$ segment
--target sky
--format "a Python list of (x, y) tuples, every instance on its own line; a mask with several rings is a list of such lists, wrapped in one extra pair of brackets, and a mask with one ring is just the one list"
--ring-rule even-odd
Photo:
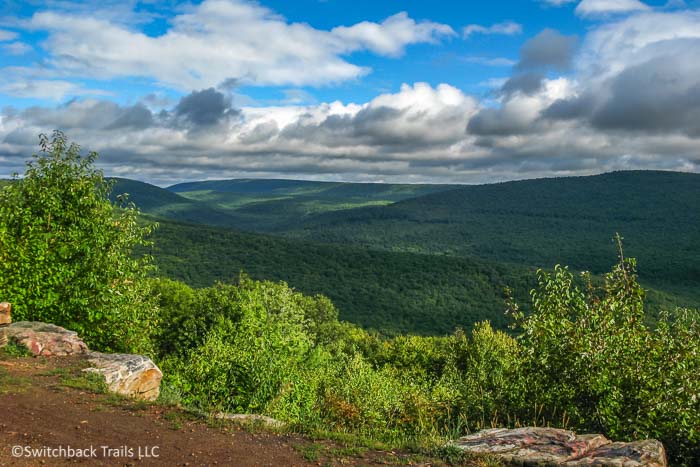
[(38, 135), (58, 128), (84, 149), (99, 152), (98, 164), (107, 175), (128, 177), (164, 186), (183, 181), (234, 178), (268, 178), (417, 183), (483, 183), (541, 177), (586, 175), (619, 170), (643, 169), (700, 172), (700, 0), (526, 0), (478, 2), (435, 0), (269, 0), (141, 1), (5, 0), (0, 7), (0, 178), (23, 172), (25, 161), (38, 150)]

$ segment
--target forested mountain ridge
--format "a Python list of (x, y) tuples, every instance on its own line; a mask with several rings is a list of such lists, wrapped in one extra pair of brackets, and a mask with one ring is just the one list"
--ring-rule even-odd
[[(577, 269), (601, 273), (608, 270), (618, 254), (611, 237), (618, 231), (624, 236), (626, 255), (638, 258), (641, 283), (664, 293), (653, 293), (652, 304), (700, 306), (700, 227), (700, 175), (666, 172), (617, 172), (598, 176), (533, 180), (456, 188), (373, 207), (355, 207), (344, 194), (386, 197), (396, 186), (273, 180), (200, 182), (175, 189), (214, 188), (222, 191), (188, 191), (189, 198), (140, 182), (119, 180), (113, 193), (130, 192), (130, 197), (145, 213), (195, 225), (163, 223), (155, 236), (157, 256), (162, 272), (196, 286), (210, 285), (217, 280), (232, 281), (241, 269), (260, 279), (282, 279), (306, 293), (325, 293), (337, 303), (345, 318), (379, 330), (435, 333), (450, 332), (454, 326), (470, 327), (472, 320), (490, 318), (503, 327), (502, 289), (505, 284), (526, 295), (535, 268), (565, 264)], [(470, 286), (474, 278), (460, 271), (464, 264), (480, 262), (498, 270), (488, 285)], [(292, 243), (280, 238), (243, 234), (243, 230), (273, 233), (305, 241)], [(410, 271), (409, 263), (421, 271), (414, 274), (392, 274), (390, 270)], [(209, 229), (200, 224), (233, 227), (237, 230)], [(311, 195), (319, 210), (307, 213)], [(363, 250), (385, 250), (392, 255)], [(425, 317), (435, 312), (433, 324)], [(408, 188), (401, 185), (402, 197)]]
[(114, 185), (110, 197), (113, 202), (119, 203), (122, 195), (127, 194), (126, 201), (134, 203), (142, 212), (158, 218), (198, 224), (203, 224), (219, 226), (236, 226), (236, 219), (226, 213), (213, 208), (206, 204), (183, 197), (169, 191), (147, 183), (123, 178), (112, 178)]
[(700, 285), (700, 175), (669, 172), (636, 171), (611, 173), (595, 176), (531, 180), (465, 187), (402, 201), (383, 207), (371, 207), (320, 215), (285, 233), (291, 236), (329, 243), (346, 243), (394, 251), (411, 251), (478, 257), (548, 268), (557, 263), (601, 273), (609, 267), (609, 259), (615, 255), (615, 246), (610, 240), (617, 231), (623, 235), (627, 254), (639, 258), (641, 278), (654, 283), (683, 288)]
[(426, 185), (326, 182), (274, 179), (264, 180), (242, 179), (195, 182), (174, 185), (166, 189), (143, 182), (115, 177), (116, 182), (112, 195), (113, 201), (121, 193), (129, 193), (129, 197), (143, 212), (158, 217), (177, 221), (219, 226), (234, 227), (242, 230), (267, 232), (292, 228), (300, 221), (320, 213), (370, 206), (385, 205), (408, 198), (455, 188), (451, 185)]

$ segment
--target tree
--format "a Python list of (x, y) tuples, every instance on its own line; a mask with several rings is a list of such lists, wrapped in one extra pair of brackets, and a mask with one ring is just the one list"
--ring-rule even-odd
[(144, 240), (154, 226), (140, 227), (137, 223), (138, 211), (133, 204), (118, 206), (111, 203), (108, 198), (112, 185), (94, 165), (97, 155), (94, 151), (82, 158), (78, 144), (70, 144), (62, 132), (55, 130), (51, 137), (39, 135), (41, 152), (33, 156), (23, 177), (17, 177), (0, 192), (0, 297), (12, 303), (16, 319), (50, 322), (77, 331), (92, 348), (109, 351), (150, 351), (150, 332), (156, 326), (157, 308), (149, 293), (146, 276), (153, 266), (150, 256), (134, 257), (133, 248), (148, 243)]

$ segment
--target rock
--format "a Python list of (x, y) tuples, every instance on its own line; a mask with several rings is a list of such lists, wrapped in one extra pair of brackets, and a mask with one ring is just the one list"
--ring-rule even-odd
[(575, 466), (600, 466), (623, 467), (650, 466), (648, 467), (663, 467), (667, 466), (665, 450), (662, 443), (656, 440), (651, 439), (647, 440), (626, 443), (620, 442), (610, 443), (593, 450), (582, 457), (567, 462), (563, 465), (574, 467)]
[(12, 324), (4, 328), (4, 334), (8, 340), (24, 346), (28, 349), (36, 356), (64, 356), (84, 354), (88, 350), (86, 345), (78, 336), (76, 332), (67, 330), (59, 326), (40, 322), (33, 322), (21, 321)]
[(270, 428), (281, 428), (285, 426), (285, 423), (276, 419), (262, 415), (254, 414), (232, 414), (220, 412), (211, 415), (216, 419), (233, 421), (243, 423), (258, 423), (266, 426)]
[(153, 362), (150, 358), (141, 355), (121, 354), (105, 354), (97, 352), (90, 352), (88, 357), (91, 367), (84, 370), (98, 373), (103, 375), (110, 392), (143, 400), (156, 400), (159, 394), (162, 372)]
[(8, 342), (8, 338), (6, 334), (5, 329), (11, 322), (11, 304), (6, 302), (0, 302), (0, 347), (6, 346)]
[(507, 464), (522, 466), (543, 466), (560, 465), (571, 466), (632, 467), (636, 466), (663, 467), (667, 465), (663, 445), (655, 440), (640, 441), (629, 443), (612, 443), (601, 435), (579, 435), (567, 430), (548, 428), (527, 427), (515, 429), (489, 429), (461, 438), (453, 443), (456, 447), (471, 452), (493, 454)]
[(8, 325), (11, 324), (11, 304), (6, 302), (0, 302), (0, 326)]
[[(464, 450), (479, 453), (488, 453), (498, 455), (504, 462), (513, 464), (542, 465), (555, 465), (588, 452), (590, 448), (587, 439), (579, 440), (573, 432), (559, 429), (526, 427), (511, 430), (498, 428), (485, 430), (459, 439), (454, 445)], [(601, 441), (596, 439), (596, 443)]]

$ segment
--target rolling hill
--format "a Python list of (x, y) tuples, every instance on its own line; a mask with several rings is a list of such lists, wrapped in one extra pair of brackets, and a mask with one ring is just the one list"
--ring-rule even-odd
[(191, 200), (204, 203), (235, 218), (237, 227), (246, 230), (272, 232), (286, 229), (296, 225), (299, 221), (320, 214), (370, 206), (383, 206), (402, 200), (433, 193), (454, 189), (455, 185), (425, 185), (325, 182), (294, 180), (266, 180), (241, 179), (229, 180), (195, 182), (172, 185), (168, 190)]
[(510, 286), (516, 290), (521, 301), (526, 301), (528, 291), (534, 283), (534, 272), (528, 268), (474, 259), (377, 251), (362, 248), (319, 244), (227, 229), (162, 221), (153, 236), (154, 245), (151, 251), (159, 268), (159, 275), (177, 279), (196, 287), (210, 286), (217, 281), (235, 282), (242, 271), (258, 280), (283, 280), (306, 294), (322, 294), (328, 296), (338, 308), (342, 319), (391, 335), (401, 333), (434, 334), (451, 333), (457, 326), (469, 330), (475, 322), (488, 319), (498, 328), (505, 329), (509, 321), (504, 313), (504, 286)]
[(218, 226), (233, 226), (237, 224), (237, 220), (226, 213), (211, 207), (205, 203), (198, 202), (178, 195), (169, 191), (147, 183), (123, 178), (113, 178), (114, 182), (111, 198), (113, 202), (117, 202), (117, 197), (124, 194), (128, 194), (128, 201), (133, 202), (142, 212), (161, 219), (169, 219), (177, 221)]
[(636, 171), (611, 173), (597, 176), (533, 180), (476, 186), (469, 186), (401, 201), (388, 206), (363, 208), (319, 215), (285, 232), (288, 236), (321, 242), (349, 244), (391, 251), (416, 252), (480, 258), (538, 267), (550, 267), (557, 263), (598, 273), (606, 271), (617, 254), (611, 239), (617, 231), (623, 235), (627, 255), (638, 258), (641, 278), (649, 284), (675, 292), (688, 293), (700, 301), (700, 174)]
[[(641, 283), (650, 290), (651, 311), (680, 305), (700, 307), (700, 175), (664, 172), (619, 172), (599, 176), (535, 180), (476, 186), (450, 187), (323, 183), (280, 180), (200, 182), (171, 187), (173, 191), (122, 179), (114, 192), (129, 191), (132, 200), (151, 216), (179, 221), (162, 223), (155, 237), (154, 253), (162, 274), (198, 286), (208, 286), (218, 280), (233, 281), (241, 270), (258, 279), (284, 280), (305, 293), (324, 293), (337, 304), (344, 319), (391, 334), (407, 332), (430, 334), (449, 332), (457, 326), (469, 328), (475, 320), (491, 319), (498, 328), (506, 325), (501, 291), (506, 284), (516, 291), (520, 302), (525, 302), (537, 267), (549, 268), (558, 263), (601, 275), (616, 261), (616, 249), (611, 239), (616, 231), (624, 235), (626, 254), (638, 258)], [(260, 235), (273, 230), (276, 236)], [(414, 197), (424, 189), (430, 193)]]

